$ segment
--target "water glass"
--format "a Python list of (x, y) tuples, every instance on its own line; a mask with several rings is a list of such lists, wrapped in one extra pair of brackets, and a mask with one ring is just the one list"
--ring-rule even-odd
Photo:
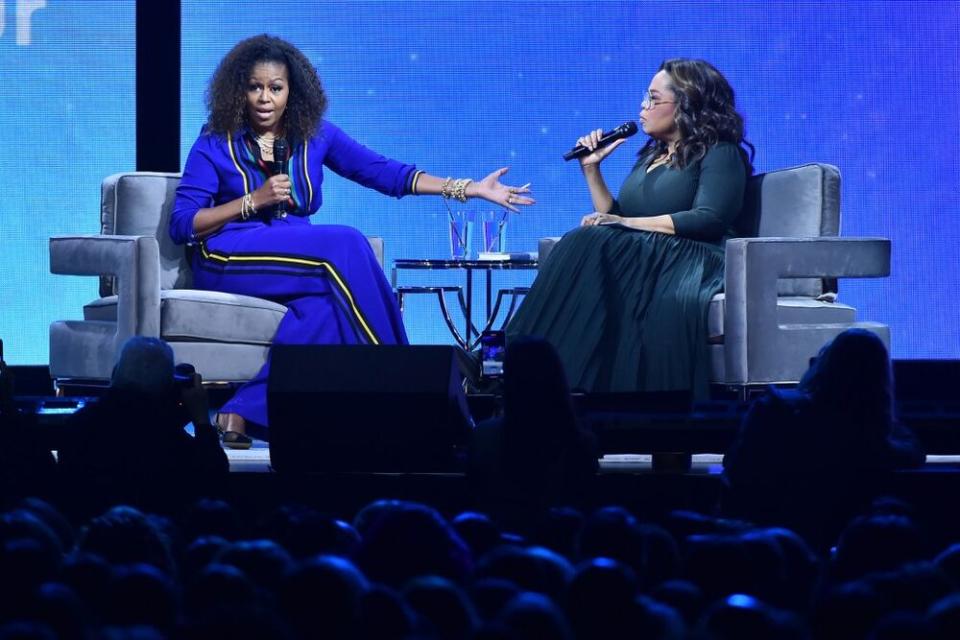
[(489, 253), (504, 253), (507, 251), (506, 244), (506, 226), (508, 218), (508, 211), (504, 209), (500, 211), (495, 210), (484, 212), (482, 222), (482, 251)]
[(448, 220), (449, 224), (450, 254), (453, 259), (470, 259), (472, 255), (471, 251), (474, 220), (474, 212), (458, 210), (449, 212)]

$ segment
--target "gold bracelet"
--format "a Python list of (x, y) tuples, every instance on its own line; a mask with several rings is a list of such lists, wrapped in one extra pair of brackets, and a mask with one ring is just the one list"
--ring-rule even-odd
[(418, 183), (420, 176), (425, 172), (421, 170), (415, 171), (415, 173), (411, 183), (411, 195), (419, 195), (417, 188)]
[(250, 216), (256, 213), (256, 208), (253, 202), (253, 198), (251, 193), (248, 193), (243, 196), (241, 203), (241, 208), (240, 219), (243, 221), (249, 220)]
[(440, 190), (440, 194), (443, 198), (448, 199), (451, 197), (451, 184), (453, 183), (453, 179), (448, 176), (442, 185)]
[(467, 202), (466, 189), (467, 185), (472, 182), (472, 179), (466, 178), (457, 180), (453, 189), (452, 197), (461, 202)]
[(448, 199), (452, 198), (462, 202), (467, 202), (466, 189), (467, 185), (471, 183), (472, 179), (468, 178), (454, 179), (448, 177), (444, 182), (440, 190), (440, 194), (443, 198)]

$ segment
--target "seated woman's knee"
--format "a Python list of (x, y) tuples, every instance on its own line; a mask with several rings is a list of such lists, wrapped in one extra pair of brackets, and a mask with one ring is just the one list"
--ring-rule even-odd
[(352, 227), (344, 225), (316, 225), (311, 228), (311, 233), (315, 234), (317, 241), (327, 243), (334, 239), (337, 248), (350, 252), (357, 251), (364, 251), (370, 249), (370, 243), (368, 238), (358, 230)]

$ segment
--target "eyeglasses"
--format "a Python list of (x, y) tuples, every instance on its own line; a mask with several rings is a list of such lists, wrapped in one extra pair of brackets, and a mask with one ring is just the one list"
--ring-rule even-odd
[(676, 101), (656, 100), (648, 94), (641, 102), (641, 110), (648, 110), (663, 104), (676, 104)]

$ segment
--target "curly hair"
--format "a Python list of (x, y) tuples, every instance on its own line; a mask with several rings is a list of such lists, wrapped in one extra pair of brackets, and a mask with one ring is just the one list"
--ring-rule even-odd
[(287, 136), (299, 140), (309, 139), (314, 134), (327, 107), (327, 98), (316, 70), (306, 56), (292, 44), (280, 38), (264, 34), (246, 39), (238, 43), (221, 61), (211, 79), (206, 95), (206, 103), (209, 114), (207, 126), (214, 133), (228, 134), (236, 131), (248, 124), (247, 111), (247, 84), (253, 69), (258, 63), (273, 62), (282, 64), (287, 68), (289, 84), (289, 97), (284, 116), (284, 126)]
[[(724, 76), (712, 65), (704, 60), (676, 58), (664, 61), (658, 70), (666, 72), (669, 77), (669, 87), (675, 95), (676, 105), (674, 120), (680, 135), (671, 164), (675, 167), (682, 168), (703, 158), (711, 147), (719, 142), (731, 142), (739, 147), (748, 173), (752, 173), (751, 161), (754, 155), (754, 147), (744, 138), (744, 119), (736, 110), (734, 91)], [(667, 143), (651, 138), (638, 153), (641, 158), (654, 158), (666, 152)], [(745, 149), (749, 149), (749, 157)]]

